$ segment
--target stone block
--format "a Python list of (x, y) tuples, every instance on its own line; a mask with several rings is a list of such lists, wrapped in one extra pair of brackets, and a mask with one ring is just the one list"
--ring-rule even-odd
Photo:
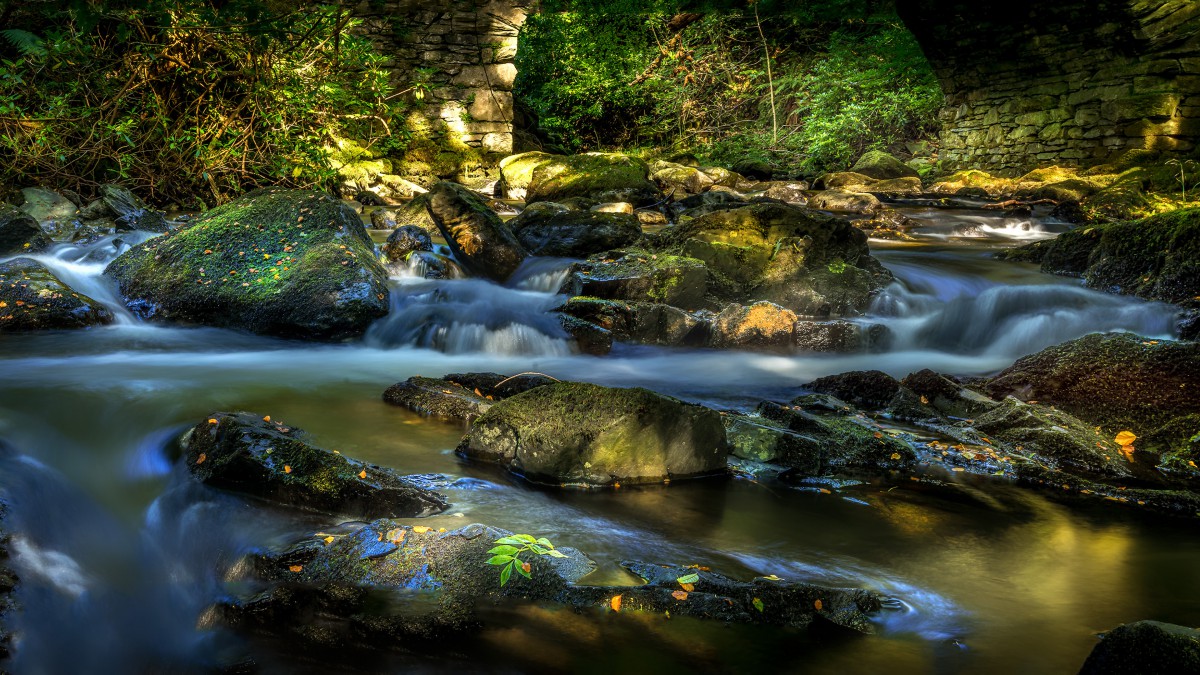
[(498, 91), (491, 91), (484, 89), (473, 90), (475, 95), (467, 110), (472, 119), (482, 121), (511, 121), (513, 113), (513, 97), (510, 92)]
[(507, 63), (464, 67), (460, 73), (451, 80), (453, 84), (469, 87), (480, 88), (491, 88), (511, 91), (517, 72), (515, 65)]
[(1169, 118), (1173, 116), (1180, 101), (1179, 95), (1168, 93), (1131, 96), (1107, 102), (1101, 108), (1102, 115), (1106, 119), (1118, 122), (1145, 119), (1154, 119)]

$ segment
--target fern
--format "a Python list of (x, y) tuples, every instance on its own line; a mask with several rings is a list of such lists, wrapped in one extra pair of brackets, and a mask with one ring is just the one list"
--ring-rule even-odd
[(0, 35), (24, 56), (44, 56), (47, 52), (42, 38), (28, 31), (20, 29), (4, 29), (0, 31)]

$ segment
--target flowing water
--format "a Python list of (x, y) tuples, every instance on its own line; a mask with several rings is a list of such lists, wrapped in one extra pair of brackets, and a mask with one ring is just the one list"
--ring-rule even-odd
[[(0, 337), (0, 485), (11, 503), (12, 554), (21, 578), (18, 646), (9, 668), (18, 673), (202, 671), (252, 657), (268, 672), (390, 671), (453, 672), (771, 671), (833, 673), (1075, 672), (1102, 630), (1142, 617), (1200, 626), (1200, 541), (1192, 524), (1157, 521), (1123, 509), (1067, 507), (1038, 493), (959, 474), (946, 477), (948, 488), (866, 483), (828, 494), (746, 479), (619, 491), (553, 492), (532, 488), (487, 467), (465, 464), (451, 452), (463, 430), (380, 402), (382, 389), (411, 375), (470, 371), (537, 372), (612, 385), (638, 385), (712, 405), (744, 409), (764, 398), (787, 400), (815, 376), (871, 367), (900, 376), (923, 367), (967, 376), (990, 373), (1035, 350), (1094, 331), (1126, 330), (1161, 339), (1173, 335), (1173, 310), (1166, 306), (1088, 291), (1075, 280), (1045, 276), (1032, 266), (994, 261), (992, 252), (1064, 229), (1040, 220), (1017, 220), (980, 210), (949, 211), (912, 206), (905, 210), (923, 224), (917, 243), (872, 242), (873, 251), (898, 277), (863, 319), (888, 324), (897, 338), (885, 354), (791, 356), (620, 346), (607, 358), (580, 356), (545, 310), (554, 306), (566, 261), (538, 260), (521, 269), (508, 288), (472, 278), (429, 282), (413, 272), (393, 278), (393, 311), (356, 344), (314, 346), (212, 329), (145, 326), (124, 311), (100, 271), (130, 241), (61, 248), (39, 258), (75, 289), (111, 306), (118, 319), (114, 326), (79, 332)], [(319, 655), (320, 667), (288, 646), (245, 640), (204, 622), (205, 608), (237, 590), (234, 571), (245, 552), (284, 544), (337, 524), (326, 518), (271, 509), (193, 483), (171, 453), (172, 438), (214, 410), (248, 409), (308, 430), (323, 446), (407, 472), (448, 476), (451, 510), (422, 524), (451, 528), (478, 521), (581, 548), (600, 564), (588, 583), (633, 583), (617, 563), (627, 559), (701, 564), (733, 576), (778, 575), (786, 579), (874, 588), (897, 598), (900, 608), (882, 613), (876, 636), (846, 640), (651, 616), (582, 614), (546, 607), (499, 607), (479, 636), (445, 653)]]

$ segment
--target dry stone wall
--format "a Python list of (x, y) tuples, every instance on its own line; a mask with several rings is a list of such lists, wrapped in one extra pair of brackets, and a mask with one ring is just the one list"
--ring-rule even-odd
[(405, 90), (421, 82), (420, 112), (432, 123), (468, 146), (486, 152), (508, 154), (512, 152), (513, 86), (516, 75), (514, 63), (519, 28), (537, 0), (365, 0), (356, 7), (355, 14), (363, 20), (361, 31), (370, 37), (391, 60), (389, 64), (396, 84)]
[(947, 94), (943, 112), (940, 157), (954, 168), (980, 168), (1011, 174), (1044, 165), (1088, 166), (1112, 161), (1130, 149), (1148, 149), (1180, 154), (1192, 153), (1200, 139), (1200, 3), (1196, 0), (1135, 0), (967, 2), (952, 0), (899, 0), (900, 13), (921, 44)]

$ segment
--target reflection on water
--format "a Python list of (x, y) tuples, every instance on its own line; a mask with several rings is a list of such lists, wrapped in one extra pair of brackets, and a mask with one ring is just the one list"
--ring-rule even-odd
[[(878, 298), (870, 319), (887, 324), (898, 338), (887, 354), (801, 356), (623, 347), (606, 359), (575, 355), (549, 310), (568, 261), (531, 262), (506, 288), (478, 280), (394, 279), (393, 314), (376, 325), (365, 344), (307, 345), (216, 330), (154, 327), (133, 323), (72, 333), (0, 337), (0, 435), (15, 449), (0, 453), (0, 487), (12, 502), (15, 560), (25, 579), (15, 672), (198, 671), (252, 655), (271, 673), (301, 669), (289, 646), (270, 649), (195, 626), (205, 607), (233, 589), (224, 581), (242, 554), (338, 525), (325, 518), (271, 509), (194, 484), (179, 466), (171, 440), (214, 410), (250, 409), (305, 429), (323, 446), (410, 473), (445, 474), (452, 507), (426, 524), (451, 529), (474, 521), (541, 535), (588, 552), (600, 564), (590, 583), (631, 583), (619, 561), (633, 559), (704, 565), (733, 576), (770, 575), (834, 585), (861, 585), (895, 597), (873, 637), (839, 641), (768, 630), (643, 615), (597, 615), (521, 605), (495, 608), (481, 635), (447, 652), (390, 657), (337, 655), (338, 667), (349, 671), (486, 672), (700, 670), (838, 673), (911, 672), (1073, 672), (1094, 644), (1093, 633), (1141, 617), (1200, 625), (1199, 539), (1183, 523), (1155, 523), (1123, 510), (1082, 510), (981, 478), (955, 475), (947, 488), (875, 482), (826, 494), (744, 479), (610, 492), (554, 492), (533, 488), (486, 466), (463, 464), (452, 452), (463, 430), (381, 403), (383, 388), (410, 375), (469, 371), (536, 372), (621, 386), (638, 385), (722, 407), (750, 407), (762, 398), (789, 399), (814, 377), (870, 367), (901, 375), (925, 367), (958, 374), (992, 373), (1037, 348), (1095, 330), (1124, 329), (1164, 338), (1172, 333), (1170, 307), (1087, 291), (1072, 280), (1044, 277), (1029, 266), (995, 262), (988, 252), (1026, 229), (976, 222), (965, 246), (954, 217), (934, 218), (935, 243), (875, 247), (899, 281)], [(41, 258), (68, 282), (107, 303), (117, 301), (99, 272), (113, 251), (59, 250)]]

